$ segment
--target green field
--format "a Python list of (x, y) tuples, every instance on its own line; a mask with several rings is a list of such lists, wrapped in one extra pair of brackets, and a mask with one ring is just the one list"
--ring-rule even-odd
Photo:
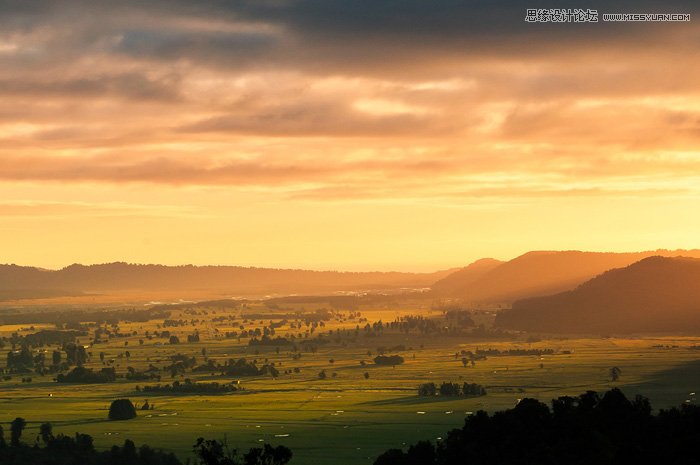
[[(603, 391), (617, 385), (629, 395), (640, 393), (649, 397), (656, 409), (695, 400), (690, 394), (700, 390), (700, 351), (689, 348), (700, 343), (700, 337), (678, 336), (601, 337), (573, 338), (539, 336), (533, 343), (523, 333), (509, 340), (411, 334), (387, 331), (379, 337), (363, 337), (320, 345), (315, 353), (304, 351), (298, 360), (287, 347), (248, 347), (248, 339), (226, 339), (216, 336), (243, 325), (248, 328), (263, 327), (271, 320), (246, 320), (240, 313), (262, 311), (263, 308), (216, 310), (194, 316), (176, 310), (170, 318), (199, 319), (197, 324), (166, 328), (183, 341), (197, 329), (202, 342), (171, 345), (164, 339), (152, 338), (139, 343), (146, 331), (158, 331), (162, 320), (139, 323), (119, 323), (120, 333), (137, 332), (134, 336), (114, 338), (88, 348), (91, 355), (87, 368), (102, 368), (98, 352), (105, 352), (105, 364), (112, 358), (118, 373), (124, 373), (129, 365), (140, 371), (149, 365), (164, 366), (170, 355), (181, 353), (201, 359), (204, 347), (208, 357), (217, 361), (242, 357), (274, 362), (281, 373), (275, 380), (269, 376), (233, 378), (217, 375), (187, 373), (174, 379), (226, 382), (240, 380), (243, 391), (218, 395), (154, 395), (136, 391), (136, 385), (158, 384), (152, 381), (131, 382), (122, 378), (110, 384), (67, 384), (54, 382), (55, 375), (12, 375), (10, 380), (0, 381), (0, 420), (4, 425), (20, 415), (29, 422), (23, 441), (33, 442), (40, 423), (50, 421), (55, 431), (70, 434), (80, 432), (92, 435), (97, 446), (106, 448), (127, 438), (176, 452), (183, 459), (188, 458), (196, 437), (225, 438), (232, 447), (244, 449), (266, 442), (286, 445), (294, 451), (293, 464), (312, 464), (323, 458), (339, 465), (371, 463), (380, 452), (423, 439), (437, 440), (450, 429), (462, 426), (464, 416), (479, 409), (491, 411), (512, 407), (524, 396), (547, 401), (555, 396), (579, 394), (587, 390)], [(471, 398), (418, 397), (416, 389), (419, 383), (442, 381), (479, 383), (489, 391), (486, 396)], [(506, 350), (511, 348), (554, 349), (554, 355), (534, 356), (491, 356), (466, 367), (454, 353), (464, 350), (474, 351), (477, 347)], [(140, 412), (136, 419), (117, 422), (106, 420), (110, 401), (124, 396), (141, 405), (146, 398), (156, 408)], [(369, 321), (387, 321), (420, 311), (438, 318), (441, 313), (411, 303), (397, 310), (386, 308), (361, 308), (362, 316)], [(405, 363), (394, 367), (374, 365), (371, 361), (379, 346), (392, 347), (401, 345)], [(347, 317), (349, 312), (340, 311), (315, 334), (357, 327), (358, 321)], [(0, 335), (29, 334), (42, 326), (0, 326)], [(289, 322), (276, 329), (278, 336), (307, 330), (289, 327)], [(608, 370), (615, 365), (623, 371), (619, 381), (611, 383)], [(237, 315), (236, 325), (228, 321), (213, 322), (212, 316)], [(161, 384), (173, 382), (170, 374), (163, 373)], [(326, 370), (327, 379), (318, 379), (319, 371)], [(20, 382), (24, 376), (31, 376), (31, 383)], [(284, 370), (301, 369), (285, 375)], [(79, 342), (88, 345), (89, 336)], [(477, 318), (489, 319), (488, 313)], [(122, 353), (130, 351), (129, 360)]]

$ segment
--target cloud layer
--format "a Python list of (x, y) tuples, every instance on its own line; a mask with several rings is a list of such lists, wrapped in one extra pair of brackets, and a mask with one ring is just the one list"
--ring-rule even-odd
[[(557, 7), (596, 8), (601, 12), (690, 12), (690, 23), (529, 24), (524, 21), (525, 9), (520, 2), (329, 0), (164, 1), (0, 0), (0, 187), (24, 186), (2, 209), (9, 212), (73, 211), (85, 201), (82, 185), (142, 192), (160, 192), (164, 213), (179, 189), (207, 190), (209, 198), (190, 197), (191, 208), (222, 215), (214, 197), (227, 194), (248, 202), (279, 202), (280, 209), (307, 202), (456, 207), (485, 205), (536, 205), (544, 199), (579, 198), (696, 199), (700, 193), (700, 77), (698, 9), (694, 2), (558, 2)], [(58, 209), (43, 192), (57, 188), (66, 191), (66, 209)], [(547, 2), (533, 1), (528, 7), (551, 7)]]

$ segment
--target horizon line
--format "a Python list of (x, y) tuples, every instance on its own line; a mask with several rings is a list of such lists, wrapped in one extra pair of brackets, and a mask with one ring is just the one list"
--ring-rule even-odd
[(39, 270), (57, 272), (75, 266), (88, 267), (121, 264), (131, 266), (158, 266), (172, 268), (183, 268), (187, 267), (202, 268), (210, 267), (231, 268), (263, 269), (285, 271), (331, 272), (340, 273), (393, 273), (416, 274), (430, 274), (443, 272), (455, 269), (461, 269), (482, 260), (494, 260), (506, 263), (529, 254), (538, 253), (559, 253), (572, 252), (602, 254), (639, 254), (655, 252), (689, 252), (700, 251), (700, 248), (688, 248), (680, 249), (658, 248), (654, 249), (631, 251), (611, 251), (568, 249), (543, 249), (529, 250), (508, 259), (495, 258), (494, 256), (486, 256), (475, 259), (469, 259), (465, 261), (466, 264), (433, 268), (428, 271), (413, 271), (393, 269), (362, 269), (362, 270), (319, 268), (310, 267), (288, 266), (277, 267), (261, 265), (229, 264), (200, 264), (188, 263), (174, 264), (147, 262), (136, 262), (121, 260), (87, 263), (80, 263), (76, 262), (60, 267), (49, 267), (12, 263), (0, 263), (0, 266), (14, 266), (24, 268), (33, 268)]

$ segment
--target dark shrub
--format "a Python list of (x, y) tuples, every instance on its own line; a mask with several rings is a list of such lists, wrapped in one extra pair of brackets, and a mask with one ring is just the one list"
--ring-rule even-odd
[(128, 399), (118, 399), (113, 401), (109, 409), (109, 416), (108, 414), (110, 420), (127, 420), (136, 417), (136, 411), (134, 406), (132, 402)]
[(393, 366), (398, 365), (404, 363), (404, 358), (398, 355), (385, 356), (381, 355), (374, 358), (374, 363), (378, 365), (386, 365)]

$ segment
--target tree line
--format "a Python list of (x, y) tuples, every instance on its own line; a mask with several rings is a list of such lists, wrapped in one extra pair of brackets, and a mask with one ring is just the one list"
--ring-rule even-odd
[[(25, 419), (18, 417), (10, 423), (10, 443), (5, 440), (4, 428), (0, 425), (0, 463), (6, 465), (184, 465), (173, 453), (163, 451), (144, 445), (137, 448), (133, 441), (126, 439), (122, 446), (116, 445), (107, 450), (99, 451), (95, 448), (93, 439), (90, 435), (77, 433), (73, 436), (61, 434), (54, 435), (51, 423), (42, 423), (38, 433), (32, 444), (21, 441), (27, 424)], [(194, 462), (186, 462), (193, 465), (284, 465), (292, 459), (292, 451), (284, 446), (274, 447), (268, 444), (250, 449), (244, 453), (229, 448), (226, 441), (210, 440), (198, 438), (193, 446)]]
[(522, 400), (513, 408), (490, 415), (483, 410), (467, 417), (463, 428), (451, 430), (444, 440), (437, 442), (421, 441), (408, 447), (407, 451), (392, 448), (376, 458), (375, 465), (615, 465), (621, 464), (650, 465), (677, 465), (698, 463), (697, 441), (700, 436), (700, 407), (691, 404), (660, 411), (654, 416), (649, 400), (641, 395), (630, 400), (617, 388), (600, 395), (592, 390), (576, 397), (565, 396), (552, 400), (551, 407), (535, 399), (527, 398)]
[(442, 382), (439, 387), (433, 382), (419, 384), (418, 391), (418, 395), (426, 397), (436, 396), (438, 395), (446, 397), (461, 397), (459, 396), (472, 397), (487, 395), (486, 389), (479, 384), (466, 382), (461, 385), (456, 383), (448, 382)]
[(188, 378), (181, 382), (176, 380), (171, 384), (146, 385), (142, 387), (137, 386), (136, 389), (145, 393), (158, 394), (222, 394), (234, 392), (242, 389), (233, 383), (203, 382), (194, 382)]

